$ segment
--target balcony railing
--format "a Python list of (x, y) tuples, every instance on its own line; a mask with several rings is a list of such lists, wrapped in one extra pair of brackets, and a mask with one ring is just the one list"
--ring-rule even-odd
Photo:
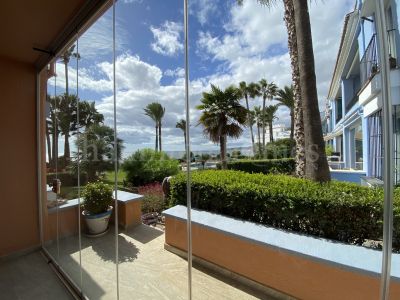
[(359, 92), (356, 92), (352, 99), (347, 103), (346, 108), (346, 113), (350, 111), (350, 110), (353, 106), (356, 102), (357, 104), (358, 99), (358, 95), (356, 94)]
[(361, 60), (360, 64), (361, 86), (362, 86), (374, 76), (379, 70), (379, 68), (377, 58), (376, 35), (374, 34), (371, 39), (369, 43)]

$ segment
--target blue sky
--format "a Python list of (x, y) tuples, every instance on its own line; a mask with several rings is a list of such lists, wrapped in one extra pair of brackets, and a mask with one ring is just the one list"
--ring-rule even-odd
[[(183, 50), (183, 1), (135, 0), (119, 0), (116, 7), (117, 83), (117, 115), (118, 133), (125, 143), (125, 157), (140, 148), (154, 147), (154, 126), (151, 120), (143, 114), (143, 109), (149, 102), (159, 102), (167, 109), (163, 124), (163, 149), (168, 150), (184, 150), (184, 143), (182, 132), (174, 127), (178, 120), (184, 117)], [(219, 148), (202, 135), (201, 127), (196, 125), (200, 112), (195, 109), (201, 98), (201, 93), (208, 90), (211, 82), (223, 88), (231, 84), (237, 84), (243, 80), (250, 82), (265, 78), (281, 87), (290, 84), (290, 61), (287, 51), (287, 37), (283, 20), (283, 9), (279, 2), (272, 8), (261, 7), (255, 0), (246, 0), (242, 7), (236, 6), (236, 1), (210, 0), (189, 0), (189, 44), (191, 120), (192, 125), (191, 138), (192, 149), (200, 151)], [(78, 38), (80, 57), (78, 70), (75, 60), (71, 59), (69, 69), (70, 92), (75, 94), (78, 78), (78, 92), (81, 99), (96, 102), (96, 108), (106, 116), (106, 124), (111, 125), (113, 120), (112, 73), (112, 13), (110, 9)], [(355, 1), (342, 0), (338, 1), (317, 1), (311, 3), (310, 12), (317, 73), (318, 92), (321, 104), (326, 97), (336, 58), (345, 14), (352, 10)], [(65, 74), (63, 64), (57, 63), (57, 94), (65, 90)], [(228, 147), (250, 145), (250, 133), (246, 130), (239, 140), (228, 140)], [(280, 108), (277, 123), (289, 124), (288, 109)], [(49, 80), (49, 94), (54, 94), (55, 78)], [(256, 99), (250, 106), (260, 105), (260, 99)]]

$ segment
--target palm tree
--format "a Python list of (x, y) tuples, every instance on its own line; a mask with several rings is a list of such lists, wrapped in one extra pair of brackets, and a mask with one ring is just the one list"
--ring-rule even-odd
[(262, 119), (263, 116), (261, 107), (259, 106), (255, 106), (251, 112), (251, 117), (254, 124), (256, 124), (257, 128), (258, 142), (258, 152), (260, 156), (262, 152), (261, 140), (261, 137)]
[[(296, 143), (296, 175), (300, 177), (305, 176), (314, 180), (321, 181), (330, 181), (330, 173), (325, 154), (322, 133), (322, 129), (319, 111), (316, 107), (318, 107), (318, 103), (316, 87), (314, 59), (311, 34), (311, 26), (309, 16), (307, 0), (283, 0), (284, 8), (284, 19), (288, 34), (288, 47), (291, 60), (292, 74), (292, 80), (294, 92), (294, 136)], [(311, 147), (317, 147), (317, 154), (313, 156), (319, 158), (315, 161), (307, 162), (305, 150)], [(275, 2), (272, 0), (258, 0), (261, 4), (269, 6)], [(236, 0), (239, 4), (243, 4), (243, 0)]]
[[(245, 99), (246, 105), (247, 110), (250, 111), (248, 98), (252, 96), (252, 95), (255, 96), (255, 90), (256, 86), (254, 86), (254, 83), (249, 85), (244, 81), (243, 81), (239, 83), (239, 89), (241, 93), (241, 96)], [(249, 119), (249, 123), (248, 125), (250, 129), (253, 153), (255, 153), (255, 145), (253, 131), (253, 127), (251, 121), (250, 117)]]
[[(77, 59), (80, 59), (80, 54), (78, 53), (74, 53), (75, 45), (73, 45), (65, 51), (60, 57), (61, 61), (64, 63), (65, 71), (65, 80), (66, 88), (65, 93), (66, 97), (65, 98), (68, 102), (69, 96), (69, 84), (68, 69), (68, 65), (70, 61), (71, 56)], [(65, 164), (69, 161), (70, 157), (70, 150), (69, 141), (68, 136), (69, 138), (69, 134), (68, 131), (66, 136), (65, 134), (64, 147), (64, 160)], [(70, 108), (67, 102), (65, 100), (64, 103), (64, 107), (60, 109), (66, 109), (66, 113), (72, 113)]]
[(119, 164), (122, 158), (123, 140), (117, 138), (117, 142), (114, 141), (114, 129), (105, 125), (97, 124), (93, 124), (90, 126), (86, 127), (85, 131), (82, 133), (76, 141), (77, 148), (80, 151), (75, 153), (75, 158), (72, 167), (75, 172), (77, 172), (78, 160), (80, 164), (80, 170), (86, 173), (88, 177), (88, 181), (92, 181), (96, 179), (102, 171), (113, 170), (114, 166), (115, 153), (114, 152), (114, 145), (117, 144), (117, 163)]
[(303, 111), (303, 118), (305, 141), (305, 148), (309, 154), (306, 159), (305, 177), (321, 182), (325, 182), (330, 180), (330, 172), (325, 151), (325, 144), (323, 138), (322, 128), (318, 102), (313, 48), (310, 19), (308, 8), (308, 2), (305, 0), (293, 0), (294, 15), (297, 41), (298, 66), (300, 77), (300, 86)]
[(279, 105), (270, 105), (265, 108), (264, 113), (263, 112), (264, 118), (263, 123), (267, 123), (269, 128), (270, 143), (274, 141), (273, 134), (273, 122), (276, 118), (277, 119), (276, 113), (279, 107)]
[(66, 92), (65, 92), (68, 96), (69, 92), (69, 88), (68, 69), (68, 65), (70, 61), (71, 56), (77, 59), (80, 59), (80, 54), (78, 53), (74, 53), (75, 45), (73, 45), (65, 51), (60, 57), (61, 60), (64, 64), (65, 70), (65, 74)]
[(239, 138), (243, 131), (243, 126), (247, 123), (248, 117), (248, 110), (240, 104), (240, 100), (241, 96), (239, 90), (233, 86), (228, 87), (223, 91), (217, 87), (211, 84), (211, 92), (204, 92), (201, 100), (201, 104), (196, 108), (203, 111), (201, 116), (199, 122), (204, 128), (203, 130), (204, 134), (208, 136), (212, 142), (220, 144), (220, 150), (221, 164), (223, 169), (227, 169), (226, 154), (226, 149), (227, 137)]
[[(273, 82), (269, 83), (265, 79), (261, 79), (258, 84), (259, 84), (260, 90), (259, 88), (259, 92), (263, 99), (263, 103), (262, 110), (264, 115), (265, 115), (266, 101), (266, 99), (272, 100), (275, 95), (276, 95), (278, 88)], [(262, 143), (264, 149), (265, 147), (265, 123), (264, 121), (263, 123), (262, 134), (263, 138)], [(265, 121), (265, 117), (264, 120)]]
[(205, 167), (206, 162), (212, 157), (209, 154), (205, 153), (204, 153), (200, 155), (200, 158), (199, 158), (203, 168), (204, 171)]
[(276, 100), (279, 101), (279, 106), (285, 106), (289, 109), (290, 113), (291, 122), (290, 131), (290, 138), (293, 139), (294, 127), (294, 104), (293, 87), (291, 86), (286, 86), (282, 89), (281, 89), (277, 92), (277, 96)]
[(182, 119), (176, 123), (176, 128), (178, 128), (182, 130), (183, 131), (185, 146), (185, 150), (186, 148), (187, 141), (186, 136), (186, 120)]
[(155, 123), (156, 136), (155, 145), (155, 151), (162, 150), (161, 141), (161, 135), (162, 119), (165, 113), (165, 108), (160, 104), (156, 102), (154, 102), (149, 104), (144, 108), (145, 114), (145, 115), (149, 116)]

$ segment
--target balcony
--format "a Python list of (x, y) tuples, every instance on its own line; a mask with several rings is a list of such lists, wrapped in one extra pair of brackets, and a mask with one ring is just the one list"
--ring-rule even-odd
[(367, 82), (368, 82), (373, 78), (375, 74), (379, 72), (379, 68), (377, 58), (377, 52), (376, 35), (374, 34), (371, 39), (360, 62), (361, 84), (361, 86), (365, 86)]

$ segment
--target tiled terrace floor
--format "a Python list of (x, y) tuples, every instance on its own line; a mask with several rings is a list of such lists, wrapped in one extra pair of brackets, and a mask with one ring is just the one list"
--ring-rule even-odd
[(41, 253), (39, 251), (16, 258), (10, 259), (6, 261), (0, 262), (0, 299), (8, 300), (12, 300), (16, 299), (21, 300), (52, 299), (63, 300), (69, 300), (73, 298), (62, 284), (48, 265)]
[[(132, 229), (119, 233), (119, 284), (120, 299), (187, 299), (187, 261), (164, 249), (164, 235), (163, 231), (145, 225), (141, 225)], [(114, 261), (115, 253), (115, 246), (114, 231), (112, 227), (105, 236), (97, 238), (82, 237), (82, 264), (83, 268), (82, 279), (84, 293), (91, 299), (116, 299), (116, 274)], [(200, 268), (193, 268), (193, 299), (253, 299), (257, 298), (267, 299), (263, 295), (222, 277)], [(76, 283), (80, 282), (78, 242), (77, 237), (70, 237), (59, 242), (59, 260), (61, 265), (73, 279)], [(53, 244), (49, 249), (50, 253), (57, 257), (57, 247)]]

